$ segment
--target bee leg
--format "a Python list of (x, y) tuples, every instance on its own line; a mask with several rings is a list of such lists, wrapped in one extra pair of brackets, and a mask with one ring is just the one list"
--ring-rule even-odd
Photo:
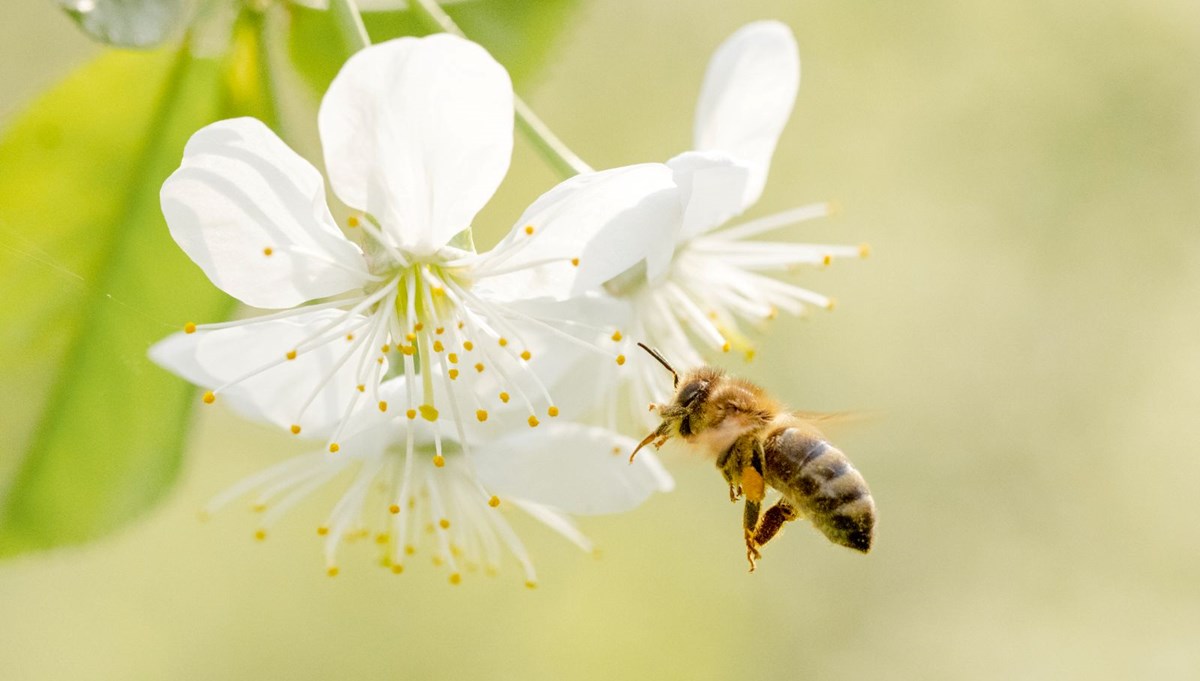
[(752, 541), (757, 546), (762, 546), (773, 538), (785, 523), (796, 519), (799, 515), (797, 510), (785, 500), (781, 499), (778, 503), (767, 510), (754, 533)]
[(729, 485), (729, 494), (731, 502), (735, 502), (742, 494), (738, 472), (739, 467), (734, 456), (736, 446), (732, 446), (717, 457), (716, 465)]
[(747, 556), (751, 572), (755, 571), (755, 560), (761, 557), (755, 541), (755, 534), (759, 521), (761, 503), (765, 496), (765, 482), (763, 476), (763, 459), (760, 448), (755, 444), (749, 451), (748, 459), (741, 471), (742, 488), (746, 497), (743, 522)]

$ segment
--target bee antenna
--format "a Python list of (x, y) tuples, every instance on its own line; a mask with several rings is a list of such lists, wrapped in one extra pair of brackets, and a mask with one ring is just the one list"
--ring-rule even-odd
[(679, 377), (676, 371), (666, 360), (661, 354), (660, 352), (647, 346), (640, 341), (636, 344), (643, 349), (665, 367), (669, 371), (672, 373), (674, 381), (674, 387), (678, 388)]

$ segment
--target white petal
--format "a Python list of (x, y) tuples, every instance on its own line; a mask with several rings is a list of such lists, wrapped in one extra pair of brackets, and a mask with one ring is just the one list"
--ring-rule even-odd
[(521, 430), (473, 448), (473, 462), (481, 482), (494, 493), (539, 503), (573, 514), (602, 514), (626, 511), (640, 504), (655, 491), (669, 491), (673, 485), (672, 480), (654, 457), (639, 458), (632, 464), (627, 461), (637, 442), (604, 429), (572, 423), (552, 423), (533, 429)]
[[(497, 291), (511, 299), (543, 297), (565, 299), (595, 288), (646, 259), (661, 258), (658, 254), (664, 251), (669, 259), (680, 218), (679, 198), (672, 171), (665, 164), (641, 164), (579, 175), (561, 183), (537, 199), (524, 213), (510, 234), (492, 252), (500, 257), (519, 240), (532, 239), (529, 245), (495, 265), (506, 269), (528, 262), (529, 268), (487, 279)], [(572, 265), (571, 258), (579, 258), (579, 266)], [(532, 237), (526, 233), (527, 226), (535, 231)], [(551, 259), (557, 262), (533, 265)]]
[(513, 93), (508, 73), (479, 45), (444, 33), (422, 38), (401, 38), (369, 47), (351, 56), (331, 85), (320, 107), (319, 124), (327, 170), (335, 193), (350, 206), (366, 210), (380, 220), (398, 246), (421, 253), (433, 252), (467, 227), (498, 186), (509, 167), (513, 140)]
[(202, 332), (187, 333), (179, 332), (173, 334), (153, 345), (148, 352), (150, 359), (160, 366), (194, 384), (199, 386), (214, 387), (219, 381), (206, 371), (199, 363), (196, 356), (196, 349)]
[(750, 172), (748, 167), (719, 152), (705, 152), (691, 151), (679, 155), (668, 161), (680, 190), (683, 207), (682, 225), (676, 242), (682, 242), (721, 226), (731, 218), (741, 213), (743, 209), (743, 199)]
[[(363, 394), (355, 388), (360, 383), (369, 383), (359, 375), (359, 366), (372, 366), (379, 349), (360, 344), (353, 350), (344, 335), (364, 320), (358, 316), (350, 317), (338, 310), (322, 310), (293, 317), (196, 332), (195, 361), (202, 373), (212, 379), (204, 386), (215, 389), (271, 364), (276, 365), (219, 391), (218, 398), (246, 416), (284, 427), (301, 425), (306, 435), (327, 437), (335, 424), (343, 418), (352, 400), (366, 405), (373, 397), (371, 384)], [(332, 324), (328, 334), (336, 334), (332, 340), (306, 351), (302, 348), (294, 360), (285, 360), (287, 353)], [(305, 410), (304, 405), (315, 393), (316, 397)], [(378, 370), (386, 373), (386, 361)]]
[(246, 304), (263, 308), (286, 308), (360, 287), (368, 276), (360, 249), (341, 234), (326, 205), (323, 181), (318, 171), (255, 118), (241, 118), (216, 122), (196, 132), (186, 146), (181, 166), (165, 181), (160, 195), (163, 212), (173, 238), (215, 285)]
[(694, 135), (694, 149), (722, 151), (748, 163), (752, 172), (743, 197), (743, 206), (752, 205), (761, 195), (777, 140), (790, 115), (799, 85), (800, 67), (797, 45), (790, 29), (777, 21), (759, 21), (744, 26), (727, 39), (715, 52), (709, 64), (696, 111)]

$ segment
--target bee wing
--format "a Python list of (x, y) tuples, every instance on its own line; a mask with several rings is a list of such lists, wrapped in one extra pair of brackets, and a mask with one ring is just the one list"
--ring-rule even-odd
[(859, 424), (877, 420), (883, 417), (880, 412), (856, 411), (824, 412), (798, 411), (793, 411), (792, 415), (799, 419), (819, 426), (823, 429), (829, 426), (838, 427), (850, 424)]

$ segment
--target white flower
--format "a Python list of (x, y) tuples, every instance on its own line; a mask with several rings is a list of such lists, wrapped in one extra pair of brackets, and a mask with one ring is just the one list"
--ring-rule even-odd
[[(643, 258), (636, 241), (598, 246), (588, 239), (636, 206), (641, 219), (660, 219), (672, 172), (663, 164), (645, 164), (572, 178), (538, 199), (501, 243), (487, 253), (473, 253), (467, 229), (507, 172), (512, 147), (513, 93), (507, 73), (479, 45), (441, 33), (424, 39), (405, 38), (369, 47), (349, 59), (324, 97), (318, 119), (329, 182), (338, 197), (355, 211), (348, 222), (355, 241), (343, 235), (327, 206), (321, 174), (256, 119), (220, 121), (199, 131), (189, 140), (181, 166), (161, 188), (162, 205), (172, 236), (218, 287), (248, 305), (282, 311), (240, 321), (200, 326), (191, 325), (150, 350), (158, 363), (207, 388), (206, 403), (222, 395), (237, 411), (300, 432), (327, 432), (326, 448), (335, 453), (353, 413), (365, 407), (397, 415), (397, 419), (435, 421), (447, 407), (460, 443), (471, 442), (463, 430), (465, 420), (487, 421), (489, 411), (511, 402), (524, 408), (529, 426), (560, 413), (529, 362), (554, 340), (581, 345), (623, 364), (613, 343), (602, 351), (575, 338), (595, 331), (544, 318), (531, 300), (575, 299)], [(407, 377), (405, 394), (395, 401), (380, 396), (379, 385), (391, 373)], [(440, 429), (433, 429), (436, 463), (442, 464)], [(473, 391), (448, 390), (451, 381), (471, 382)]]
[[(490, 438), (463, 449), (444, 420), (436, 424), (401, 424), (377, 413), (360, 412), (350, 426), (344, 453), (314, 452), (289, 459), (237, 483), (212, 500), (201, 512), (205, 517), (238, 498), (252, 496), (252, 508), (262, 514), (255, 536), (262, 541), (287, 511), (335, 478), (348, 482), (345, 492), (316, 531), (324, 540), (324, 557), (328, 575), (338, 574), (337, 552), (342, 543), (368, 537), (379, 546), (383, 565), (398, 574), (414, 554), (431, 556), (436, 565), (448, 567), (450, 583), (459, 584), (463, 570), (482, 569), (490, 574), (499, 570), (504, 553), (510, 554), (521, 564), (527, 586), (533, 587), (537, 579), (530, 556), (505, 517), (510, 508), (520, 509), (589, 552), (591, 543), (577, 528), (569, 515), (616, 513), (635, 507), (655, 491), (669, 491), (674, 483), (660, 465), (649, 457), (630, 467), (625, 457), (635, 442), (604, 429), (560, 421), (533, 432), (518, 421), (502, 424)], [(403, 394), (402, 378), (387, 382), (379, 389), (385, 397)], [(444, 467), (434, 465), (435, 457), (445, 455)]]
[[(801, 315), (810, 307), (832, 309), (830, 298), (771, 276), (805, 266), (826, 266), (835, 258), (866, 256), (866, 247), (748, 240), (768, 231), (831, 214), (831, 204), (809, 205), (731, 226), (726, 225), (756, 202), (762, 193), (776, 142), (792, 110), (799, 83), (800, 65), (795, 41), (789, 28), (776, 21), (759, 21), (740, 28), (717, 49), (708, 67), (695, 115), (694, 149), (669, 160), (678, 205), (672, 223), (663, 229), (644, 263), (606, 282), (605, 289), (629, 307), (630, 327), (623, 329), (626, 344), (641, 341), (656, 347), (681, 369), (703, 363), (703, 347), (719, 353), (739, 349), (751, 357), (753, 352), (742, 330), (742, 323), (760, 324), (782, 312)], [(671, 385), (655, 362), (638, 360), (631, 378), (633, 407), (663, 400)], [(619, 401), (618, 377), (602, 370), (594, 375), (576, 375), (575, 383), (603, 385), (609, 404)]]

